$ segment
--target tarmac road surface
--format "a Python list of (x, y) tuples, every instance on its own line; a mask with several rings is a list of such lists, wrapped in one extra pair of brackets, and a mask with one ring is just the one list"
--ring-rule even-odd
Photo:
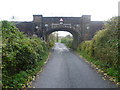
[(39, 75), (33, 83), (32, 86), (36, 88), (115, 88), (116, 86), (107, 80), (103, 80), (101, 75), (100, 75), (87, 63), (81, 58), (73, 53), (73, 52), (68, 49), (64, 44), (60, 43), (56, 43), (54, 48), (53, 49), (52, 54), (49, 59), (49, 60), (45, 66), (44, 65), (44, 69)]

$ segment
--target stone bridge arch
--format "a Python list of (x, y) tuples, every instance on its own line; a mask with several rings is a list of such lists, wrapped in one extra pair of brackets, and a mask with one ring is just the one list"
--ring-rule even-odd
[(73, 49), (77, 49), (76, 48), (79, 44), (81, 40), (80, 39), (80, 34), (75, 30), (71, 28), (66, 28), (60, 27), (62, 28), (56, 28), (48, 30), (45, 32), (45, 40), (47, 40), (49, 35), (54, 32), (57, 31), (66, 31), (72, 34), (73, 36), (73, 40), (72, 45)]
[(80, 17), (44, 17), (41, 15), (33, 15), (33, 21), (29, 22), (15, 22), (17, 27), (20, 31), (24, 32), (30, 36), (35, 36), (39, 37), (44, 40), (45, 35), (46, 37), (51, 33), (57, 31), (65, 31), (70, 32), (73, 36), (74, 41), (73, 42), (73, 48), (76, 48), (78, 44), (82, 42), (83, 41), (92, 39), (96, 31), (101, 30), (103, 28), (104, 24), (104, 22), (102, 21), (91, 21), (91, 15), (83, 15)]

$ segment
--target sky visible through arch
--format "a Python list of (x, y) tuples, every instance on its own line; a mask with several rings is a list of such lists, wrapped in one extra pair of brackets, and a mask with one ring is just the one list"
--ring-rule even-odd
[(81, 15), (91, 15), (91, 20), (94, 21), (105, 21), (109, 19), (114, 16), (117, 16), (118, 14), (118, 3), (120, 0), (0, 0), (0, 20), (9, 20), (9, 21), (13, 20), (12, 18), (14, 15), (14, 21), (32, 21), (33, 19), (33, 14), (42, 14), (44, 16), (58, 16), (62, 17), (63, 16), (81, 17)]

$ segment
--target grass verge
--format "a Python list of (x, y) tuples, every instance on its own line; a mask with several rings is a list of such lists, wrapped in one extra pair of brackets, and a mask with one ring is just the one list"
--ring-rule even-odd
[(109, 80), (113, 83), (117, 85), (119, 88), (120, 86), (119, 75), (119, 71), (117, 69), (113, 68), (108, 68), (105, 63), (101, 62), (101, 61), (96, 59), (93, 57), (88, 56), (86, 53), (82, 52), (76, 52), (79, 53), (80, 57), (83, 57), (85, 61), (85, 62), (89, 63), (92, 67), (96, 69), (97, 72), (103, 76), (103, 80)]

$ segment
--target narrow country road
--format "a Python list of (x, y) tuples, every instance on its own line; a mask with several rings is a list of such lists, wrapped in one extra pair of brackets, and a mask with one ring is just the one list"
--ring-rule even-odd
[(33, 80), (33, 84), (32, 86), (36, 88), (112, 88), (117, 87), (108, 81), (102, 79), (102, 76), (99, 75), (90, 65), (86, 63), (83, 59), (76, 55), (67, 48), (66, 47), (65, 45), (60, 43), (56, 43), (48, 62), (47, 63), (44, 68), (44, 70), (39, 74), (39, 78), (38, 76), (34, 82)]

